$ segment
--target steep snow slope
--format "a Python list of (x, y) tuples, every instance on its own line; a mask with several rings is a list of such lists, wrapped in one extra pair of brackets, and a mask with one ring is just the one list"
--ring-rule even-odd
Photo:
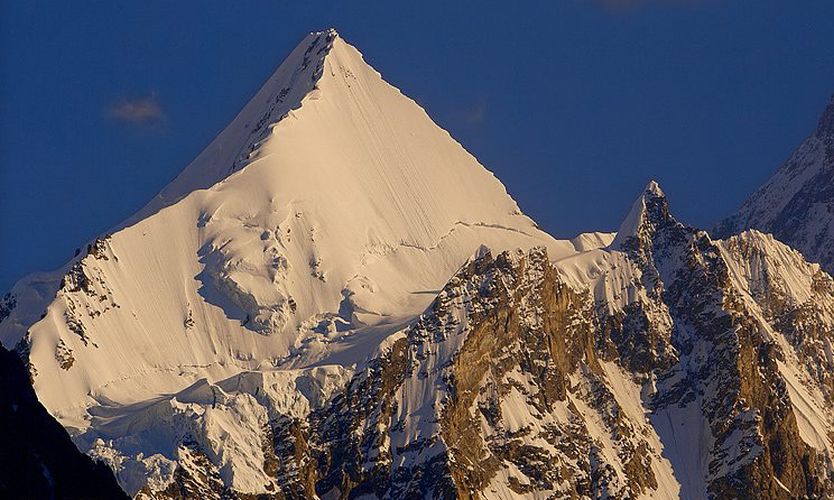
[[(85, 435), (81, 442), (92, 443), (95, 435), (118, 437), (111, 422), (135, 411), (152, 419), (159, 406), (145, 403), (173, 395), (205, 378), (210, 382), (231, 379), (244, 372), (332, 365), (328, 370), (335, 374), (374, 353), (381, 341), (422, 311), (457, 268), (482, 244), (499, 249), (545, 245), (555, 259), (577, 252), (572, 242), (554, 240), (523, 215), (500, 182), (411, 101), (388, 83), (332, 30), (307, 36), (232, 123), (160, 195), (114, 233), (96, 241), (58, 273), (22, 280), (4, 300), (0, 339), (27, 359), (39, 398), (62, 423)], [(124, 444), (123, 452), (144, 458), (159, 452), (169, 460), (175, 457), (172, 446), (146, 441)], [(266, 486), (262, 478), (240, 474), (221, 477), (226, 483), (253, 493)], [(149, 475), (161, 462), (144, 460), (141, 475)], [(206, 415), (197, 417), (205, 425), (223, 420)]]
[(272, 126), (292, 110), (298, 110), (309, 93), (315, 89), (324, 69), (323, 61), (331, 48), (335, 34), (323, 32), (310, 34), (296, 47), (237, 115), (185, 169), (140, 211), (125, 223), (135, 222), (179, 200), (193, 191), (210, 187), (252, 161), (252, 156), (270, 135)]
[(800, 436), (805, 443), (820, 451), (831, 454), (834, 449), (834, 438), (830, 435), (834, 422), (834, 411), (831, 406), (834, 396), (834, 358), (831, 354), (834, 328), (834, 280), (816, 264), (808, 264), (799, 252), (776, 240), (773, 236), (750, 230), (717, 243), (728, 265), (733, 282), (761, 312), (761, 322), (769, 327), (769, 333), (781, 348), (782, 356), (778, 361), (796, 416)]
[(816, 129), (780, 168), (767, 183), (749, 197), (737, 213), (720, 223), (716, 229), (717, 235), (726, 236), (751, 228), (774, 234), (778, 238), (800, 251), (811, 261), (820, 263), (829, 273), (834, 272), (834, 96), (820, 119)]

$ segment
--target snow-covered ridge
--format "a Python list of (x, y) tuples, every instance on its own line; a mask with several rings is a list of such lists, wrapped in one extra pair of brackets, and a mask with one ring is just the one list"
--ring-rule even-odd
[[(814, 280), (822, 274), (819, 264), (807, 263), (803, 256), (796, 250), (775, 239), (771, 234), (762, 233), (756, 230), (748, 230), (718, 242), (726, 261), (737, 264), (730, 267), (731, 275), (736, 285), (745, 290), (753, 297), (762, 300), (776, 292), (794, 306), (804, 303), (813, 296)], [(780, 288), (774, 291), (774, 286)]]
[(609, 246), (612, 242), (616, 235), (616, 233), (597, 232), (589, 232), (587, 233), (583, 233), (573, 238), (571, 241), (577, 251), (581, 253)]

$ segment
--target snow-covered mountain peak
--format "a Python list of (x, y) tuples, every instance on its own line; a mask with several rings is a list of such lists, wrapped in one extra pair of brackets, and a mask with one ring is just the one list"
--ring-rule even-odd
[(632, 205), (628, 214), (621, 224), (616, 236), (611, 244), (612, 249), (622, 249), (627, 242), (635, 238), (640, 239), (651, 239), (658, 227), (670, 223), (677, 223), (670, 213), (668, 200), (657, 182), (652, 180), (647, 185)]
[[(554, 260), (577, 253), (574, 243), (552, 239), (523, 214), (500, 182), (415, 103), (381, 78), (356, 50), (330, 30), (308, 35), (239, 114), (186, 169), (138, 214), (52, 275), (23, 279), (0, 305), (0, 340), (27, 359), (39, 399), (63, 423), (94, 435), (110, 433), (94, 415), (105, 413), (131, 422), (136, 405), (179, 392), (203, 378), (209, 385), (237, 379), (241, 373), (279, 371), (294, 381), (291, 370), (325, 366), (347, 372), (368, 358), (384, 341), (422, 313), (456, 270), (483, 245), (496, 251), (544, 246)], [(150, 440), (117, 451), (134, 454), (143, 479), (155, 465), (146, 458), (161, 452)], [(256, 476), (225, 480), (240, 487)], [(583, 242), (606, 241), (603, 234)]]
[(215, 137), (202, 153), (138, 213), (128, 220), (125, 224), (136, 222), (177, 201), (195, 190), (208, 188), (249, 164), (257, 157), (257, 152), (271, 133), (272, 127), (302, 105), (304, 101), (317, 91), (319, 82), (325, 75), (324, 69), (326, 60), (336, 45), (346, 45), (334, 28), (325, 30), (309, 33), (292, 51), (233, 120)]
[[(733, 498), (761, 490), (767, 498), (814, 497), (834, 490), (831, 471), (834, 386), (834, 280), (798, 252), (755, 230), (720, 241), (675, 220), (661, 187), (652, 180), (638, 196), (617, 234), (585, 233), (568, 242), (553, 239), (522, 214), (501, 183), (408, 98), (389, 84), (331, 29), (308, 35), (235, 119), (183, 173), (133, 219), (91, 244), (58, 272), (25, 278), (0, 301), (0, 340), (26, 361), (39, 401), (71, 431), (78, 448), (110, 464), (124, 489), (136, 498), (553, 498)], [(809, 148), (815, 161), (830, 153), (816, 137)], [(826, 185), (819, 169), (815, 184)]]
[(653, 194), (657, 196), (665, 196), (665, 194), (661, 188), (658, 182), (654, 180), (650, 180), (644, 190), (644, 193), (649, 193)]
[(800, 305), (812, 298), (815, 293), (822, 293), (830, 279), (818, 264), (806, 262), (805, 258), (798, 251), (779, 241), (770, 234), (751, 229), (730, 237), (717, 243), (723, 253), (728, 266), (731, 278), (740, 289), (748, 290), (754, 298), (764, 297), (775, 302), (778, 294), (779, 307), (774, 308), (783, 313), (786, 301), (794, 305)]

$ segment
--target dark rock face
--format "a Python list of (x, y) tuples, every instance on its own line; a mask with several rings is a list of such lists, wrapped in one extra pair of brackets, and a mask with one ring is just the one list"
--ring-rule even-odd
[[(814, 375), (822, 365), (831, 368), (831, 360), (822, 360), (821, 351), (810, 364), (807, 359), (815, 349), (831, 343), (832, 330), (813, 326), (831, 322), (831, 295), (826, 286), (830, 277), (806, 263), (798, 253), (760, 233), (749, 232), (722, 242), (713, 242), (705, 233), (692, 231), (685, 247), (679, 249), (682, 263), (673, 274), (667, 271), (665, 299), (675, 326), (671, 342), (681, 358), (677, 365), (660, 372), (659, 378), (680, 380), (665, 391), (660, 389), (654, 399), (654, 411), (660, 413), (673, 401), (681, 407), (696, 403), (701, 405), (703, 423), (709, 427), (714, 441), (706, 474), (708, 495), (717, 498), (745, 498), (755, 491), (758, 498), (823, 498), (831, 495), (834, 487), (829, 469), (831, 456), (823, 457), (800, 438), (796, 413), (787, 388), (788, 379), (778, 362), (790, 357), (806, 368), (805, 374), (817, 379), (807, 384), (825, 391), (828, 380)], [(808, 277), (811, 298), (804, 303), (797, 303), (780, 275), (794, 279)], [(796, 329), (809, 331), (808, 337), (796, 343)], [(795, 314), (796, 310), (807, 311), (807, 319)], [(831, 397), (826, 395), (824, 404), (831, 408)]]
[(118, 486), (112, 472), (103, 464), (94, 462), (78, 451), (63, 428), (48, 413), (38, 401), (29, 381), (29, 376), (16, 355), (0, 347), (0, 426), (3, 430), (2, 449), (0, 453), (0, 498), (109, 499), (128, 498)]
[(695, 344), (705, 344), (710, 350), (702, 365), (694, 360), (698, 375), (691, 388), (701, 395), (703, 414), (715, 440), (708, 471), (712, 479), (707, 490), (718, 498), (742, 497), (750, 491), (757, 491), (770, 498), (785, 497), (779, 481), (792, 492), (812, 495), (824, 493), (809, 484), (817, 472), (807, 466), (814, 453), (800, 438), (784, 381), (775, 362), (777, 343), (767, 338), (763, 327), (729, 283), (728, 270), (718, 251), (704, 235), (700, 239), (693, 247), (695, 259), (684, 272), (688, 275), (683, 283), (676, 281), (670, 288), (669, 294), (674, 304), (673, 315), (678, 322), (694, 328), (697, 336), (681, 339), (676, 343), (684, 350)]
[(10, 315), (12, 311), (16, 306), (17, 302), (13, 294), (10, 292), (4, 295), (0, 301), (0, 323), (4, 320)]
[[(646, 191), (644, 217), (633, 237), (626, 238), (622, 246), (638, 269), (650, 301), (658, 297), (666, 307), (640, 330), (651, 333), (651, 323), (672, 324), (669, 345), (658, 350), (671, 353), (672, 364), (655, 363), (652, 369), (659, 382), (650, 403), (656, 421), (675, 416), (675, 409), (689, 408), (696, 427), (708, 429), (698, 444), (709, 448), (705, 468), (700, 473), (706, 487), (705, 496), (716, 498), (746, 498), (754, 491), (757, 498), (825, 497), (834, 491), (828, 465), (821, 466), (819, 453), (800, 438), (796, 415), (788, 391), (786, 378), (777, 362), (789, 356), (804, 360), (817, 348), (831, 341), (832, 330), (811, 325), (831, 324), (830, 295), (827, 275), (805, 263), (799, 254), (758, 233), (747, 233), (724, 242), (713, 242), (706, 233), (682, 226), (670, 216), (665, 201), (659, 201), (656, 193)], [(777, 275), (781, 265), (791, 278), (814, 275), (808, 279), (813, 298), (798, 305)], [(819, 354), (804, 365), (810, 369), (815, 362), (830, 366)], [(817, 376), (814, 386), (824, 390), (829, 380)], [(797, 337), (796, 328), (809, 333), (800, 343), (789, 339)], [(773, 332), (789, 341), (790, 347), (781, 345)], [(797, 310), (808, 311), (809, 318), (798, 319)], [(675, 433), (660, 432), (665, 443)], [(672, 460), (677, 474), (681, 465)], [(771, 258), (770, 253), (789, 257)], [(770, 259), (770, 268), (761, 261)]]
[[(503, 496), (537, 492), (570, 497), (629, 497), (658, 487), (652, 463), (660, 459), (645, 440), (646, 422), (631, 423), (609, 388), (606, 373), (596, 358), (595, 346), (602, 341), (590, 293), (575, 291), (561, 279), (543, 249), (525, 255), (502, 253), (494, 258), (488, 253), (469, 263), (445, 287), (429, 311), (382, 355), (355, 377), (346, 391), (313, 417), (312, 431), (322, 477), (316, 483), (319, 495), (352, 498), (369, 493), (379, 498), (482, 498), (501, 490)], [(614, 450), (603, 455), (599, 441), (587, 428), (591, 412), (612, 443)], [(614, 470), (627, 470), (625, 482)], [(594, 410), (579, 410), (577, 403)]]
[[(392, 426), (392, 411), (395, 404), (394, 397), (407, 372), (407, 339), (400, 339), (382, 356), (371, 361), (365, 372), (354, 378), (344, 392), (336, 396), (328, 407), (312, 415), (317, 450), (318, 478), (315, 488), (320, 495), (334, 490), (343, 497), (364, 492), (381, 496), (390, 488), (391, 476), (391, 451), (384, 448), (387, 433)], [(409, 494), (417, 495), (428, 492), (427, 488), (418, 482)]]
[(146, 488), (136, 494), (135, 499), (140, 500), (163, 499), (174, 499), (178, 500), (199, 499), (205, 500), (227, 498), (238, 498), (233, 492), (224, 487), (219, 471), (211, 462), (202, 450), (194, 442), (186, 442), (178, 447), (178, 455), (181, 460), (174, 472), (173, 480), (164, 490), (156, 492)]
[(668, 201), (656, 184), (651, 183), (635, 206), (643, 206), (633, 234), (621, 234), (618, 238), (618, 247), (639, 270), (639, 279), (632, 284), (635, 289), (645, 291), (645, 299), (631, 301), (617, 314), (603, 316), (602, 320), (607, 333), (627, 368), (634, 372), (648, 373), (655, 369), (668, 367), (676, 361), (676, 354), (670, 343), (672, 331), (669, 307), (665, 300), (664, 284), (661, 269), (678, 265), (675, 261), (679, 256), (676, 251), (687, 243), (694, 230), (675, 220), (670, 211)]

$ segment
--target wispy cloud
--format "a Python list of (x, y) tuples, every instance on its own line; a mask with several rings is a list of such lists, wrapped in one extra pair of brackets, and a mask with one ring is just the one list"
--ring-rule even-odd
[(106, 115), (110, 118), (122, 122), (137, 125), (148, 125), (157, 124), (163, 122), (165, 118), (165, 114), (155, 94), (153, 93), (149, 95), (130, 98), (123, 98), (111, 104), (106, 110)]

